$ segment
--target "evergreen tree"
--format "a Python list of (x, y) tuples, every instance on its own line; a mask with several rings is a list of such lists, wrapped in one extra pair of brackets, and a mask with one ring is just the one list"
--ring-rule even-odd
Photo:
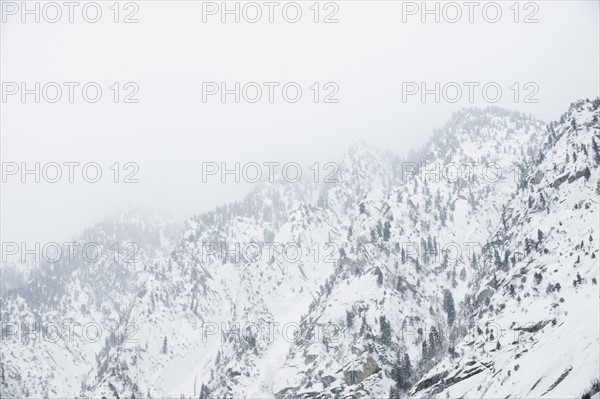
[(592, 138), (592, 147), (594, 151), (594, 158), (597, 163), (600, 163), (600, 148), (595, 139), (596, 138)]
[(351, 311), (346, 311), (346, 323), (349, 328), (353, 326), (354, 318), (354, 313)]
[(200, 392), (199, 399), (209, 399), (210, 391), (208, 387), (203, 383), (201, 387)]
[(477, 269), (478, 267), (477, 257), (475, 253), (473, 253), (471, 264), (471, 265), (473, 269)]
[(455, 269), (453, 269), (451, 273), (451, 283), (453, 288), (456, 288), (458, 284), (457, 280), (456, 279), (457, 274)]
[(165, 336), (163, 340), (162, 351), (163, 354), (167, 354), (168, 349), (167, 344), (167, 337)]
[(524, 241), (524, 245), (525, 253), (528, 254), (533, 250), (534, 242), (534, 241), (526, 237)]
[(445, 289), (443, 295), (443, 308), (447, 314), (448, 325), (451, 326), (455, 320), (456, 315), (455, 312), (454, 300), (452, 295), (450, 291), (447, 289)]
[(494, 263), (497, 269), (502, 269), (502, 261), (500, 257), (499, 253), (497, 249), (495, 249), (494, 252)]
[(430, 353), (429, 349), (427, 345), (427, 341), (425, 338), (422, 342), (422, 362), (426, 362), (425, 363), (430, 359)]
[(388, 241), (391, 236), (391, 223), (388, 221), (387, 220), (384, 224), (383, 233), (383, 239), (384, 241)]
[(375, 274), (377, 277), (377, 283), (380, 287), (383, 283), (383, 274), (380, 268), (378, 267), (376, 267), (375, 270)]
[(410, 381), (412, 373), (412, 367), (409, 356), (406, 352), (403, 357), (400, 366), (399, 373), (399, 377), (400, 383), (399, 381), (400, 388), (407, 389), (410, 387)]
[(398, 388), (402, 390), (406, 390), (410, 388), (410, 381), (412, 373), (412, 367), (408, 353), (403, 355), (399, 357), (396, 363), (393, 368), (392, 373), (392, 377), (395, 381)]
[(429, 352), (430, 358), (432, 358), (438, 353), (442, 346), (441, 336), (440, 336), (435, 327), (432, 327), (432, 329), (429, 334)]
[(372, 243), (376, 243), (378, 240), (377, 233), (375, 229), (372, 229), (371, 232), (371, 241)]
[(381, 342), (384, 344), (389, 345), (391, 342), (391, 329), (390, 325), (385, 317), (386, 316), (380, 316), (380, 326)]
[(449, 253), (445, 252), (444, 253), (441, 266), (443, 270), (446, 270), (448, 266), (449, 263), (448, 258), (448, 254)]
[(510, 254), (509, 250), (505, 250), (504, 259), (503, 258), (502, 269), (503, 271), (508, 272), (510, 267)]

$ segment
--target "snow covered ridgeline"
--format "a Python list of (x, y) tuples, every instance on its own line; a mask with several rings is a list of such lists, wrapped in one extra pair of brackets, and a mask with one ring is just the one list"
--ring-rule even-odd
[[(0, 370), (2, 374), (1, 397), (74, 397), (79, 394), (84, 376), (90, 372), (98, 354), (104, 345), (115, 345), (131, 336), (127, 316), (131, 298), (135, 297), (147, 276), (154, 273), (172, 245), (176, 230), (163, 219), (127, 212), (88, 228), (77, 241), (80, 249), (91, 241), (105, 250), (101, 252), (100, 259), (87, 260), (81, 251), (74, 251), (74, 257), (65, 256), (55, 263), (46, 262), (42, 256), (40, 262), (33, 264), (21, 289), (4, 292), (0, 301), (2, 333)], [(115, 257), (114, 243), (134, 242), (140, 244), (135, 263), (124, 263), (124, 257)]]
[[(244, 200), (189, 219), (183, 235), (170, 242), (162, 240), (158, 251), (134, 273), (126, 274), (128, 293), (112, 291), (114, 277), (95, 270), (82, 281), (77, 266), (60, 278), (69, 284), (68, 294), (59, 292), (43, 308), (20, 294), (2, 300), (2, 321), (43, 313), (80, 320), (87, 318), (137, 325), (136, 342), (102, 341), (95, 346), (13, 340), (2, 348), (2, 396), (99, 397), (246, 397), (389, 397), (404, 396), (497, 397), (510, 388), (517, 397), (562, 395), (581, 396), (591, 385), (590, 371), (598, 370), (592, 317), (587, 314), (598, 301), (596, 275), (598, 254), (596, 185), (598, 181), (598, 101), (575, 103), (561, 121), (547, 125), (517, 113), (494, 108), (459, 111), (411, 161), (441, 166), (434, 174), (417, 172), (415, 178), (407, 178), (408, 164), (359, 144), (352, 147), (341, 164), (339, 183), (332, 187), (274, 183), (262, 185)], [(249, 263), (218, 257), (204, 258), (206, 242), (244, 243), (269, 241), (299, 243), (301, 259), (264, 256)], [(318, 261), (310, 249), (321, 243), (333, 243), (339, 251), (334, 263)], [(454, 179), (443, 173), (443, 165), (477, 165), (469, 178)], [(51, 285), (51, 272), (33, 278), (31, 284)], [(83, 318), (80, 304), (95, 311)], [(452, 252), (454, 242), (462, 248)]]
[[(488, 242), (522, 242), (524, 247), (523, 259), (506, 267), (500, 260), (477, 275), (473, 292), (491, 292), (482, 303), (465, 306), (464, 310), (484, 321), (493, 321), (510, 337), (516, 330), (520, 339), (504, 344), (498, 334), (487, 331), (477, 336), (464, 338), (449, 355), (442, 356), (438, 362), (413, 388), (413, 395), (417, 397), (436, 395), (443, 397), (465, 396), (470, 397), (588, 397), (598, 393), (599, 360), (598, 249), (598, 197), (600, 193), (599, 164), (600, 129), (598, 123), (598, 100), (576, 102), (560, 120), (548, 126), (548, 137), (535, 167), (506, 208), (501, 223)], [(526, 327), (521, 326), (524, 320), (536, 322)]]
[[(433, 346), (426, 330), (428, 326), (438, 326), (445, 323), (453, 301), (443, 299), (450, 288), (457, 299), (463, 297), (473, 276), (483, 264), (478, 258), (463, 256), (453, 259), (446, 253), (442, 254), (439, 244), (456, 243), (485, 244), (484, 240), (498, 223), (504, 205), (510, 198), (516, 186), (513, 173), (502, 179), (487, 180), (477, 173), (473, 179), (416, 178), (398, 182), (386, 195), (363, 198), (349, 223), (348, 232), (342, 244), (342, 259), (332, 279), (325, 287), (325, 291), (313, 304), (303, 321), (307, 328), (331, 320), (352, 330), (341, 345), (307, 342), (292, 346), (281, 379), (277, 377), (273, 392), (282, 397), (345, 396), (387, 397), (392, 386), (405, 391), (418, 379), (418, 374), (427, 369), (434, 354), (442, 350), (438, 335), (432, 329)], [(530, 162), (529, 154), (535, 154), (543, 139), (541, 124), (524, 116), (497, 109), (469, 110), (458, 113), (451, 122), (435, 135), (419, 158), (430, 165), (497, 163), (509, 166)], [(420, 249), (415, 255), (402, 246), (407, 243), (417, 243)], [(408, 337), (406, 332), (420, 325), (422, 333)], [(395, 370), (403, 370), (400, 377)]]

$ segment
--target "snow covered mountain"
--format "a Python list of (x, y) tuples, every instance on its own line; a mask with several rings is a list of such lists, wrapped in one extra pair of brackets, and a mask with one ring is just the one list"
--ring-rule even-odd
[[(415, 159), (401, 160), (358, 143), (349, 149), (341, 163), (337, 184), (290, 183), (280, 179), (260, 185), (241, 202), (229, 204), (189, 219), (180, 234), (162, 220), (128, 213), (88, 229), (78, 241), (99, 243), (104, 250), (96, 263), (80, 257), (52, 264), (42, 263), (31, 271), (26, 284), (3, 293), (1, 300), (2, 335), (0, 397), (278, 398), (499, 397), (578, 397), (594, 394), (593, 381), (600, 369), (598, 318), (598, 210), (600, 146), (599, 100), (575, 102), (559, 121), (546, 125), (529, 116), (493, 107), (458, 111), (431, 139)], [(71, 322), (90, 327), (68, 329)]]
[[(315, 329), (323, 325), (332, 325), (338, 328), (324, 340), (302, 339), (293, 347), (273, 387), (278, 397), (317, 397), (324, 395), (343, 397), (387, 397), (392, 386), (409, 387), (412, 380), (406, 376), (403, 381), (395, 382), (397, 367), (402, 360), (422, 361), (421, 368), (426, 368), (430, 360), (421, 358), (423, 344), (438, 321), (446, 318), (444, 298), (451, 290), (457, 298), (463, 297), (478, 267), (470, 251), (477, 257), (484, 240), (495, 227), (505, 205), (516, 186), (516, 166), (528, 161), (528, 156), (540, 142), (541, 123), (523, 116), (492, 108), (485, 110), (465, 110), (456, 114), (444, 128), (434, 134), (421, 161), (402, 163), (400, 185), (378, 201), (366, 199), (359, 204), (360, 213), (351, 222), (345, 242), (341, 244), (343, 254), (334, 278), (302, 320), (303, 336), (313, 337)], [(431, 355), (441, 350), (436, 343), (436, 348), (426, 349)], [(493, 167), (497, 174), (485, 174)]]
[(127, 338), (130, 334), (123, 327), (133, 299), (149, 277), (157, 273), (176, 232), (175, 228), (163, 219), (134, 213), (124, 213), (100, 223), (86, 230), (80, 238), (61, 248), (62, 252), (44, 257), (33, 264), (25, 286), (18, 290), (3, 291), (1, 300), (2, 338), (0, 370), (2, 374), (1, 397), (74, 397), (79, 394), (85, 375), (89, 373), (103, 347)]
[(598, 103), (597, 99), (593, 104), (585, 100), (573, 104), (558, 122), (548, 124), (545, 143), (535, 163), (520, 185), (517, 193), (506, 206), (501, 218), (502, 222), (487, 241), (485, 248), (486, 265), (475, 276), (463, 313), (465, 319), (473, 322), (452, 352), (442, 357), (427, 375), (416, 384), (412, 393), (416, 397), (428, 397), (436, 393), (441, 397), (538, 397), (571, 398), (599, 392), (600, 304), (598, 294), (599, 219), (598, 196), (600, 192)]

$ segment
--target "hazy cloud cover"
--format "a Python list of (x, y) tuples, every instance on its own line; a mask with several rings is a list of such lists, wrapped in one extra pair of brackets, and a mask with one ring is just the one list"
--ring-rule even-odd
[[(304, 163), (338, 161), (350, 144), (362, 139), (378, 148), (404, 154), (411, 148), (423, 145), (431, 131), (448, 119), (453, 111), (466, 106), (487, 106), (479, 90), (472, 105), (464, 94), (458, 103), (428, 101), (423, 104), (416, 95), (403, 102), (402, 82), (498, 82), (505, 91), (497, 105), (530, 113), (543, 120), (553, 120), (569, 106), (564, 100), (599, 96), (599, 3), (595, 1), (538, 1), (537, 23), (513, 23), (511, 14), (494, 24), (484, 21), (477, 12), (474, 24), (464, 19), (454, 24), (445, 21), (421, 23), (418, 15), (403, 22), (401, 1), (338, 1), (337, 24), (314, 23), (308, 15), (295, 25), (276, 17), (275, 23), (221, 23), (217, 14), (202, 22), (202, 2), (138, 1), (137, 24), (113, 23), (109, 13), (99, 22), (20, 23), (19, 16), (9, 16), (1, 25), (0, 54), (1, 82), (98, 82), (104, 89), (102, 102), (91, 104), (84, 101), (49, 103), (10, 99), (1, 103), (1, 162), (98, 162), (106, 173), (114, 162), (139, 164), (139, 184), (112, 183), (112, 175), (93, 185), (79, 179), (74, 183), (22, 183), (14, 177), (2, 185), (1, 201), (2, 239), (6, 241), (68, 240), (84, 228), (127, 205), (154, 213), (164, 213), (180, 220), (242, 196), (251, 189), (251, 184), (202, 183), (201, 162), (295, 161)], [(260, 101), (256, 103), (202, 101), (202, 82), (298, 82), (304, 89), (303, 100), (296, 103)], [(109, 87), (115, 82), (134, 82), (139, 86), (138, 103), (113, 103)], [(338, 84), (337, 103), (313, 103), (309, 88), (314, 82)], [(514, 82), (538, 84), (537, 103), (516, 103), (509, 88)], [(102, 3), (106, 13), (110, 3)]]

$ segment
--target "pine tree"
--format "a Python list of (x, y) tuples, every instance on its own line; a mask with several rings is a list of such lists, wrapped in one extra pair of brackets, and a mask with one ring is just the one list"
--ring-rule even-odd
[(383, 239), (384, 241), (388, 241), (391, 236), (391, 223), (388, 221), (387, 220), (384, 224), (383, 233)]
[(165, 336), (163, 340), (162, 352), (163, 354), (167, 354), (168, 349), (167, 346), (167, 337)]
[(376, 267), (375, 270), (375, 274), (377, 277), (377, 283), (380, 287), (383, 283), (383, 274), (380, 268), (378, 267)]
[(346, 311), (346, 323), (347, 327), (351, 328), (353, 326), (354, 320), (354, 313), (351, 311)]
[(594, 151), (594, 158), (597, 163), (600, 163), (600, 148), (597, 143), (595, 139), (596, 138), (592, 138), (592, 147)]
[(458, 284), (457, 280), (456, 279), (456, 271), (454, 268), (451, 273), (451, 283), (453, 288), (456, 288)]
[(502, 269), (502, 261), (500, 257), (499, 253), (497, 249), (495, 249), (494, 252), (494, 263), (497, 269)]
[(447, 314), (448, 325), (451, 326), (455, 320), (456, 315), (455, 312), (454, 300), (452, 295), (450, 291), (447, 289), (445, 289), (443, 295), (443, 308)]
[(411, 387), (410, 381), (412, 373), (412, 366), (410, 360), (409, 354), (404, 354), (403, 356), (399, 356), (398, 360), (393, 369), (392, 377), (396, 382), (396, 386), (401, 389), (405, 390)]
[(427, 341), (425, 338), (422, 342), (422, 361), (426, 363), (430, 358), (430, 353), (429, 349), (427, 345)]
[(429, 334), (429, 352), (430, 358), (432, 358), (438, 353), (442, 346), (441, 336), (439, 334), (436, 328), (432, 326), (432, 329)]
[(446, 270), (448, 266), (449, 263), (448, 258), (448, 254), (449, 253), (445, 252), (444, 253), (441, 266), (443, 270)]
[(201, 387), (200, 392), (199, 399), (209, 399), (210, 391), (208, 387), (203, 383)]
[(411, 364), (409, 354), (405, 353), (402, 360), (400, 370), (400, 376), (403, 382), (401, 385), (402, 388), (407, 389), (410, 387), (410, 380), (412, 373), (412, 366)]
[(391, 342), (391, 329), (390, 325), (385, 317), (386, 316), (380, 316), (380, 326), (381, 342), (384, 344), (389, 345)]

